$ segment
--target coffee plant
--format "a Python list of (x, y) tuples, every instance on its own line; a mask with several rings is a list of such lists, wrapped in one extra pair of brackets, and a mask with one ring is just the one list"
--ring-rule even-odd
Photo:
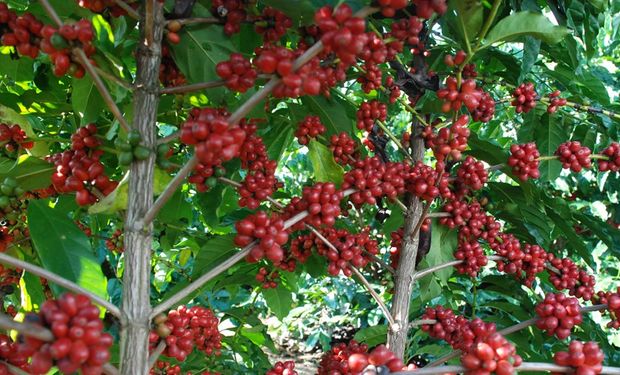
[(553, 0), (295, 0), (5, 0), (0, 7), (0, 374), (332, 374), (513, 374), (518, 371), (583, 374), (620, 374), (620, 268), (620, 206), (619, 1)]

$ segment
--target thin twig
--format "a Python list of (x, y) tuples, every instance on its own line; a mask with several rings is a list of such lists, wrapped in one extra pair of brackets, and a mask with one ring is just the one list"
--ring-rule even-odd
[(220, 80), (216, 80), (214, 81), (198, 83), (180, 86), (171, 87), (167, 87), (160, 90), (160, 94), (176, 94), (192, 92), (212, 88), (224, 86), (226, 83), (226, 81)]
[(409, 329), (415, 328), (422, 325), (431, 324), (436, 324), (437, 322), (437, 320), (433, 319), (421, 319), (419, 320), (413, 321), (409, 323)]
[(48, 15), (57, 26), (60, 27), (64, 24), (62, 20), (56, 12), (51, 5), (48, 0), (40, 0), (41, 3), (44, 9)]
[(121, 8), (126, 11), (129, 16), (134, 19), (139, 20), (140, 16), (138, 12), (128, 4), (122, 0), (114, 0), (117, 6)]
[(166, 348), (166, 344), (165, 340), (161, 340), (155, 349), (150, 355), (149, 357), (148, 368), (152, 369), (158, 359)]
[(24, 371), (21, 369), (5, 361), (1, 360), (0, 359), (0, 364), (4, 365), (9, 370), (9, 374), (22, 375), (29, 375), (29, 373)]
[(136, 223), (136, 226), (141, 229), (148, 227), (155, 218), (159, 212), (176, 191), (186, 178), (192, 171), (197, 164), (198, 160), (194, 155), (190, 159), (170, 182), (156, 200), (153, 205), (144, 216), (141, 223)]
[(74, 48), (72, 52), (76, 55), (78, 60), (85, 69), (90, 75), (102, 98), (123, 129), (128, 132), (130, 131), (130, 127), (119, 108), (113, 99), (105, 84), (88, 58), (85, 53), (81, 48)]
[(128, 90), (133, 90), (134, 86), (130, 83), (115, 75), (104, 70), (99, 67), (95, 66), (95, 69), (99, 75), (116, 84)]
[[(461, 264), (465, 262), (465, 260), (454, 260), (448, 262), (436, 265), (416, 272), (413, 276), (413, 280), (417, 280), (443, 269), (455, 266)], [(486, 259), (496, 261), (505, 259), (499, 256), (488, 256)]]
[(224, 23), (220, 19), (213, 17), (196, 17), (192, 18), (176, 19), (168, 20), (167, 23), (173, 22), (177, 22), (182, 25), (186, 25), (199, 24), (203, 23), (206, 24), (219, 24)]
[(92, 300), (106, 309), (113, 315), (120, 318), (121, 314), (119, 308), (106, 300), (86, 289), (62, 277), (42, 268), (12, 257), (4, 253), (0, 253), (0, 263), (6, 264), (17, 268), (22, 269), (44, 278), (62, 287), (77, 293), (85, 294)]
[(26, 336), (35, 338), (46, 342), (53, 341), (55, 338), (54, 334), (49, 330), (45, 328), (40, 325), (24, 322), (20, 322), (13, 320), (10, 316), (0, 313), (0, 328), (7, 330), (14, 330)]

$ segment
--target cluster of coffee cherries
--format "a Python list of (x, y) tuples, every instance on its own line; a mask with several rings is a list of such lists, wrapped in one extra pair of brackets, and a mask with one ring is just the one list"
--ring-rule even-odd
[(607, 310), (609, 313), (611, 320), (607, 325), (607, 327), (616, 329), (620, 329), (620, 288), (619, 286), (615, 292), (605, 292), (599, 291), (594, 298), (597, 302), (603, 304), (607, 304)]
[(270, 43), (277, 42), (280, 38), (286, 34), (287, 30), (293, 26), (292, 20), (284, 13), (272, 7), (265, 7), (262, 12), (261, 16), (255, 23), (255, 31), (262, 35), (265, 43)]
[(345, 174), (342, 189), (355, 188), (356, 190), (350, 197), (351, 202), (357, 206), (364, 204), (376, 204), (377, 200), (383, 197), (390, 199), (394, 199), (405, 192), (407, 184), (412, 175), (408, 166), (403, 163), (392, 163), (394, 162), (383, 163), (379, 158), (375, 156), (356, 161), (352, 164), (353, 168)]
[(162, 314), (154, 318), (154, 329), (150, 332), (149, 341), (150, 350), (154, 350), (160, 341), (164, 340), (166, 344), (166, 348), (162, 354), (168, 357), (173, 358), (181, 362), (196, 348), (207, 355), (220, 355), (221, 343), (221, 335), (218, 330), (219, 320), (210, 309), (199, 306), (188, 307), (181, 305), (178, 309), (170, 311), (167, 316)]
[(103, 151), (96, 149), (101, 144), (96, 135), (97, 129), (96, 124), (90, 124), (84, 127), (79, 128), (77, 132), (72, 135), (72, 149), (50, 156), (49, 160), (55, 164), (56, 171), (51, 178), (54, 188), (60, 193), (76, 192), (76, 202), (80, 205), (94, 204), (99, 199), (93, 192), (96, 188), (102, 196), (108, 196), (116, 187), (119, 183), (111, 180), (105, 173), (104, 165), (99, 161)]
[(243, 93), (254, 86), (255, 81), (257, 77), (257, 72), (253, 69), (250, 61), (246, 59), (239, 53), (234, 53), (230, 55), (230, 60), (219, 62), (216, 66), (216, 74), (226, 82), (226, 87), (234, 91)]
[(313, 186), (309, 187), (304, 187), (302, 195), (302, 199), (296, 207), (299, 211), (307, 210), (309, 215), (305, 220), (310, 224), (316, 227), (320, 227), (324, 226), (331, 227), (335, 224), (335, 220), (341, 214), (340, 203), (343, 198), (343, 192), (337, 189), (334, 183), (317, 183)]
[(123, 238), (123, 234), (121, 230), (120, 229), (116, 229), (112, 234), (110, 238), (106, 239), (105, 242), (106, 248), (110, 251), (118, 253), (122, 253), (124, 250)]
[(492, 119), (495, 113), (495, 101), (491, 95), (487, 92), (483, 91), (478, 105), (475, 110), (471, 112), (472, 117), (474, 121), (478, 121), (487, 123)]
[(595, 288), (595, 278), (583, 269), (579, 267), (569, 258), (558, 259), (552, 254), (548, 254), (548, 260), (550, 265), (555, 268), (554, 272), (550, 272), (550, 276), (549, 279), (556, 289), (561, 290), (565, 289), (569, 291), (569, 294), (587, 301), (591, 300), (595, 295), (594, 286)]
[(224, 31), (228, 36), (239, 32), (241, 23), (246, 19), (247, 15), (245, 8), (245, 4), (243, 0), (213, 0), (211, 9), (213, 15), (217, 16), (225, 21), (224, 27)]
[(508, 159), (507, 165), (512, 168), (512, 172), (522, 181), (526, 181), (530, 178), (536, 179), (540, 177), (539, 164), (539, 160), (540, 154), (535, 143), (522, 144), (513, 144), (510, 148), (511, 155)]
[(186, 84), (187, 80), (176, 64), (176, 63), (172, 57), (169, 46), (165, 44), (162, 44), (162, 54), (160, 66), (159, 71), (159, 79), (162, 84), (166, 87), (175, 86), (180, 86)]
[(13, 156), (21, 149), (30, 149), (34, 147), (34, 142), (27, 139), (27, 136), (23, 129), (18, 125), (16, 124), (11, 125), (3, 123), (0, 123), (0, 144), (3, 148), (6, 155), (9, 156)]
[(61, 76), (68, 73), (77, 78), (83, 77), (85, 73), (84, 68), (76, 61), (72, 59), (72, 48), (81, 48), (88, 58), (96, 52), (92, 41), (94, 37), (94, 33), (92, 25), (89, 20), (83, 19), (72, 25), (66, 24), (57, 29), (47, 25), (42, 28), (41, 32), (43, 39), (41, 42), (41, 50), (49, 55), (54, 67), (53, 71), (56, 76)]
[(27, 336), (18, 345), (18, 353), (32, 358), (27, 371), (32, 374), (46, 374), (54, 364), (63, 374), (70, 374), (80, 370), (85, 374), (103, 374), (103, 366), (110, 360), (110, 348), (114, 342), (112, 336), (103, 332), (104, 324), (99, 318), (100, 310), (90, 300), (86, 295), (66, 293), (57, 300), (48, 300), (42, 304), (39, 314), (30, 313), (26, 317), (27, 322), (40, 325), (51, 331), (54, 337), (54, 341), (46, 342)]
[(488, 180), (488, 172), (482, 162), (478, 161), (473, 156), (467, 156), (457, 171), (457, 182), (462, 186), (475, 191), (480, 190)]
[(602, 159), (598, 159), (598, 166), (600, 171), (613, 171), (615, 172), (620, 171), (620, 144), (615, 142), (614, 142), (602, 151), (600, 155), (607, 157), (608, 160)]
[(454, 267), (459, 273), (468, 275), (471, 277), (476, 277), (481, 268), (488, 264), (488, 259), (485, 254), (483, 249), (479, 242), (475, 240), (469, 241), (459, 241), (458, 246), (454, 254), (455, 260), (463, 260), (464, 262)]
[(141, 145), (142, 137), (138, 130), (131, 130), (127, 135), (126, 140), (119, 137), (115, 140), (115, 145), (120, 152), (118, 155), (118, 160), (120, 165), (127, 166), (131, 164), (135, 160), (141, 161), (146, 159), (150, 156), (151, 152), (147, 147)]
[(475, 344), (485, 341), (488, 337), (496, 332), (496, 327), (494, 323), (485, 322), (478, 318), (470, 320), (460, 315), (455, 314), (452, 310), (442, 306), (438, 306), (434, 308), (427, 308), (421, 319), (436, 320), (435, 324), (426, 324), (421, 327), (423, 331), (428, 333), (431, 337), (444, 340), (455, 349), (459, 349), (468, 353)]
[(511, 375), (515, 373), (515, 367), (521, 366), (522, 358), (516, 352), (514, 345), (509, 342), (500, 334), (496, 332), (490, 335), (483, 341), (473, 346), (470, 351), (463, 354), (461, 358), (461, 363), (467, 369), (464, 374), (469, 375), (494, 373), (498, 375)]
[(436, 133), (431, 125), (425, 127), (422, 134), (427, 147), (432, 149), (435, 157), (438, 162), (443, 162), (449, 157), (455, 161), (460, 160), (462, 152), (467, 148), (470, 131), (467, 126), (469, 122), (469, 116), (462, 115), (449, 127), (442, 128)]
[(539, 318), (536, 323), (537, 328), (545, 331), (549, 336), (554, 335), (562, 340), (570, 336), (572, 328), (582, 323), (582, 316), (580, 311), (580, 307), (578, 299), (573, 297), (568, 297), (561, 293), (550, 293), (546, 295), (544, 300), (536, 306), (535, 310)]
[(28, 358), (23, 354), (18, 352), (18, 343), (16, 342), (9, 336), (4, 334), (0, 334), (0, 375), (10, 375), (12, 374), (6, 364), (9, 364), (25, 371), (27, 371), (29, 366), (28, 363)]
[(284, 252), (282, 248), (288, 241), (289, 233), (284, 227), (284, 221), (276, 214), (269, 215), (263, 211), (258, 211), (257, 213), (249, 216), (235, 224), (237, 234), (234, 241), (237, 246), (244, 247), (258, 241), (257, 245), (253, 246), (247, 258), (248, 262), (256, 262), (265, 257), (277, 265), (284, 260)]
[(351, 267), (362, 268), (366, 266), (370, 261), (370, 257), (378, 254), (379, 250), (377, 241), (370, 238), (369, 233), (369, 228), (365, 228), (362, 232), (355, 234), (343, 229), (326, 228), (321, 231), (323, 236), (332, 244), (334, 245), (335, 249), (328, 246), (322, 241), (315, 241), (318, 254), (327, 258), (329, 263), (327, 270), (330, 275), (336, 276), (341, 272), (348, 277), (352, 276), (352, 271)]
[(549, 104), (547, 108), (547, 112), (551, 114), (556, 112), (559, 108), (566, 105), (568, 101), (564, 98), (560, 98), (561, 92), (558, 90), (556, 90), (548, 95), (549, 99)]
[(367, 344), (360, 344), (354, 340), (351, 340), (347, 343), (338, 343), (333, 346), (330, 351), (324, 353), (319, 364), (318, 375), (330, 375), (335, 374), (350, 375), (373, 374), (382, 373), (382, 371), (395, 372), (405, 370), (412, 370), (416, 367), (412, 365), (406, 367), (400, 359), (384, 345), (380, 345), (376, 347), (369, 353)]
[(324, 133), (325, 133), (326, 129), (318, 116), (306, 116), (303, 121), (299, 123), (298, 127), (295, 133), (298, 141), (301, 145), (307, 145), (310, 139), (313, 139)]
[(559, 160), (562, 164), (563, 168), (568, 169), (574, 172), (581, 172), (583, 168), (588, 169), (592, 167), (591, 151), (588, 147), (582, 146), (579, 141), (571, 141), (563, 143), (559, 146), (555, 153), (558, 156)]
[(471, 79), (463, 80), (459, 86), (458, 81), (456, 77), (451, 76), (446, 79), (446, 87), (437, 91), (437, 97), (444, 101), (442, 108), (443, 112), (459, 111), (463, 105), (472, 113), (480, 104), (482, 97), (482, 91), (478, 89), (475, 80)]
[(381, 9), (381, 13), (386, 17), (393, 17), (398, 10), (405, 8), (408, 4), (408, 0), (378, 0), (378, 4), (380, 5)]
[(385, 121), (387, 117), (387, 108), (386, 104), (381, 102), (377, 100), (373, 100), (369, 102), (363, 102), (357, 112), (357, 128), (361, 130), (371, 131), (376, 121)]
[[(561, 351), (554, 354), (554, 361), (556, 365), (573, 367), (576, 374), (585, 375), (594, 375), (602, 372), (602, 365), (604, 358), (604, 354), (596, 342), (589, 342), (585, 343), (578, 341), (572, 341), (569, 345), (568, 352)], [(552, 375), (559, 375), (560, 373), (551, 372)]]
[(24, 194), (25, 190), (18, 185), (18, 181), (14, 178), (10, 177), (6, 177), (0, 184), (0, 209), (4, 209), (10, 206), (12, 201)]
[(28, 13), (19, 16), (13, 11), (9, 9), (6, 3), (0, 1), (0, 41), (3, 46), (10, 46), (15, 47), (16, 51), (21, 55), (30, 57), (34, 59), (38, 56), (40, 48), (40, 41), (42, 37), (41, 30), (44, 24), (36, 19), (32, 14)]
[(448, 6), (445, 0), (413, 0), (413, 2), (416, 7), (416, 14), (420, 17), (426, 19), (431, 18), (434, 13), (441, 15), (447, 12)]
[(364, 19), (357, 17), (353, 17), (352, 8), (345, 3), (338, 6), (335, 10), (329, 6), (322, 7), (315, 13), (314, 20), (319, 29), (322, 33), (321, 38), (325, 49), (325, 53), (333, 52), (346, 67), (355, 64), (357, 56), (361, 54), (365, 47), (368, 40), (368, 34), (365, 33), (366, 24)]
[(276, 362), (276, 363), (271, 369), (266, 372), (266, 375), (297, 375), (298, 373), (295, 369), (295, 365), (294, 361), (286, 361), (284, 362)]
[(465, 61), (467, 57), (467, 53), (462, 50), (458, 50), (455, 55), (446, 54), (444, 57), (444, 62), (446, 66), (451, 67), (460, 67)]
[(269, 272), (268, 268), (261, 267), (255, 277), (256, 280), (262, 284), (262, 289), (271, 289), (276, 288), (278, 283), (279, 275), (278, 271)]
[(359, 154), (357, 150), (357, 144), (354, 139), (350, 137), (348, 133), (342, 132), (338, 134), (333, 134), (330, 138), (330, 149), (333, 155), (336, 162), (342, 165), (347, 165), (352, 163), (358, 158)]
[(528, 83), (523, 83), (516, 88), (512, 94), (513, 98), (511, 105), (514, 106), (517, 113), (527, 113), (536, 107), (538, 95), (536, 91), (533, 83), (527, 82)]
[[(108, 10), (112, 17), (119, 17), (124, 15), (127, 13), (124, 9), (117, 5), (116, 1), (112, 0), (79, 0), (78, 2), (79, 6), (90, 10), (96, 13), (101, 13)], [(136, 3), (129, 3), (128, 5), (134, 8), (136, 8), (138, 4)]]

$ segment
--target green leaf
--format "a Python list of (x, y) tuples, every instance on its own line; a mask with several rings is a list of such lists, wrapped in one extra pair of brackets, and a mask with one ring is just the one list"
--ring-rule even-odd
[[(438, 220), (434, 220), (432, 226), (431, 243), (431, 247), (429, 252), (421, 263), (419, 268), (421, 269), (445, 263), (454, 259), (454, 252), (457, 247), (457, 230), (452, 230), (445, 226), (439, 225)], [(441, 283), (445, 285), (453, 271), (453, 268), (447, 268), (434, 273), (434, 275)]]
[(231, 234), (229, 235), (218, 236), (211, 239), (204, 244), (195, 259), (195, 263), (194, 267), (193, 276), (197, 276), (209, 271), (216, 265), (229, 258), (239, 250), (233, 242), (235, 235)]
[[(557, 149), (558, 146), (566, 139), (567, 135), (562, 119), (557, 116), (551, 116), (545, 113), (542, 117), (538, 127), (534, 130), (534, 134), (538, 149), (541, 155), (553, 155)], [(558, 161), (553, 160), (551, 161), (544, 161), (540, 162), (539, 169), (541, 173), (541, 181), (552, 181), (559, 177), (561, 172), (562, 166)]]
[[(49, 207), (47, 201), (43, 200), (30, 201), (27, 212), (30, 233), (33, 244), (44, 268), (77, 284), (102, 297), (107, 299), (107, 281), (95, 256), (89, 240), (85, 233), (78, 228), (73, 221), (68, 218), (66, 212)], [(56, 294), (61, 293), (61, 288), (53, 285)]]
[(283, 12), (291, 18), (295, 23), (300, 22), (305, 25), (313, 23), (315, 8), (310, 0), (264, 0), (263, 2), (267, 5), (275, 8)]
[(5, 158), (0, 158), (0, 177), (14, 177), (18, 182), (19, 186), (26, 190), (34, 190), (44, 188), (50, 186), (50, 179), (55, 169), (53, 165), (46, 161), (38, 158), (27, 155), (21, 155), (16, 161)]
[[(457, 10), (457, 17), (461, 18), (469, 40), (473, 41), (478, 34), (483, 23), (484, 13), (484, 9), (480, 0), (451, 0), (450, 5)], [(460, 26), (458, 29), (460, 33), (464, 32)]]
[(554, 25), (542, 14), (530, 11), (523, 11), (514, 13), (498, 22), (489, 32), (482, 46), (486, 47), (501, 41), (512, 41), (524, 36), (531, 36), (541, 40), (549, 44), (559, 43), (568, 33), (568, 29), (564, 27)]
[(343, 181), (344, 170), (340, 165), (335, 162), (333, 155), (330, 149), (315, 140), (311, 140), (308, 145), (309, 151), (308, 155), (312, 164), (316, 179), (317, 182), (332, 182), (339, 186)]
[[(179, 34), (181, 39), (180, 43), (171, 45), (174, 59), (179, 68), (186, 77), (189, 83), (196, 83), (212, 81), (220, 79), (216, 73), (215, 68), (218, 63), (229, 59), (230, 54), (235, 52), (234, 46), (228, 37), (224, 34), (222, 25), (210, 25), (206, 27), (200, 26), (187, 26), (182, 29)], [(214, 88), (209, 89), (208, 96), (209, 101), (219, 105), (225, 93), (225, 88)], [(198, 16), (210, 16), (210, 12), (200, 4), (196, 4), (193, 15)]]
[(267, 305), (272, 312), (280, 321), (287, 316), (292, 307), (293, 303), (292, 292), (289, 290), (281, 286), (276, 287), (278, 288), (268, 289), (264, 289), (262, 292), (264, 298)]
[(540, 51), (541, 41), (537, 39), (530, 36), (526, 36), (524, 45), (523, 56), (521, 67), (521, 71), (519, 77), (519, 83), (524, 82), (525, 78), (529, 73), (538, 60), (538, 56)]
[(71, 100), (74, 112), (79, 116), (81, 125), (85, 125), (96, 121), (106, 106), (94, 83), (90, 77), (87, 75), (80, 79), (74, 78), (73, 80)]
[(361, 329), (355, 334), (354, 339), (360, 343), (364, 343), (371, 347), (381, 344), (386, 342), (387, 338), (387, 326), (383, 325), (379, 326), (368, 327)]
[(188, 224), (192, 218), (192, 209), (191, 205), (185, 198), (184, 194), (178, 190), (169, 200), (163, 207), (158, 215), (158, 220), (164, 223), (168, 223), (172, 224), (177, 223), (182, 220), (185, 220)]

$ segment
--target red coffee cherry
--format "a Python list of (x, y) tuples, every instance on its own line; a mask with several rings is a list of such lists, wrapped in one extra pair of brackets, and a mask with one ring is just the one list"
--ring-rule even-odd
[(490, 121), (493, 117), (495, 113), (495, 101), (491, 95), (487, 92), (481, 90), (481, 97), (479, 101), (479, 105), (471, 112), (472, 117), (474, 121), (478, 121), (486, 123)]
[(416, 13), (420, 18), (428, 19), (432, 17), (433, 13), (437, 13), (440, 15), (444, 14), (447, 11), (448, 7), (445, 0), (414, 0), (412, 1), (416, 8)]
[(228, 36), (239, 32), (241, 23), (246, 19), (247, 15), (245, 2), (241, 0), (213, 0), (211, 3), (211, 13), (225, 20), (224, 31)]
[(332, 375), (337, 373), (342, 374), (357, 374), (359, 371), (354, 372), (353, 368), (360, 368), (364, 358), (368, 362), (368, 346), (365, 344), (359, 344), (354, 340), (352, 340), (347, 343), (340, 343), (336, 344), (328, 351), (324, 353), (319, 364), (318, 375)]
[(387, 117), (387, 105), (376, 100), (371, 101), (362, 103), (360, 107), (357, 112), (357, 128), (361, 130), (371, 131), (374, 125), (377, 120), (381, 121), (385, 121)]
[(310, 224), (316, 227), (320, 227), (325, 226), (330, 227), (334, 225), (336, 218), (341, 214), (340, 203), (343, 198), (343, 194), (342, 190), (338, 190), (334, 183), (317, 183), (311, 187), (303, 187), (302, 203), (306, 206), (305, 210), (309, 211), (309, 215), (305, 220)]
[(465, 261), (454, 268), (460, 273), (469, 275), (471, 278), (476, 277), (480, 269), (488, 264), (488, 260), (480, 244), (476, 241), (459, 241), (459, 244), (454, 254), (455, 259)]
[(607, 327), (615, 329), (620, 329), (620, 287), (618, 287), (615, 292), (605, 292), (599, 291), (593, 299), (599, 303), (608, 305), (607, 311), (611, 319), (611, 320), (607, 325)]
[(359, 156), (357, 149), (357, 144), (347, 133), (343, 132), (339, 134), (335, 134), (330, 137), (330, 148), (334, 156), (335, 161), (342, 165), (346, 165), (351, 164), (355, 162)]
[(554, 335), (562, 340), (570, 336), (572, 328), (582, 323), (582, 316), (580, 311), (580, 307), (578, 299), (573, 297), (568, 297), (561, 293), (554, 294), (550, 293), (545, 296), (545, 300), (536, 306), (535, 310), (539, 318), (535, 325), (540, 329), (543, 330), (549, 335)]
[(265, 43), (280, 41), (280, 38), (286, 34), (287, 30), (293, 26), (293, 22), (287, 15), (276, 9), (271, 7), (265, 7), (258, 22), (255, 23), (255, 31), (263, 35), (263, 39)]
[(595, 294), (594, 289), (595, 283), (595, 279), (593, 275), (589, 275), (585, 270), (579, 268), (571, 259), (567, 258), (562, 259), (556, 258), (551, 254), (549, 256), (549, 264), (556, 269), (548, 274), (550, 274), (549, 279), (557, 290), (568, 290), (570, 295), (572, 295), (578, 298), (582, 298), (587, 301), (591, 299)]
[(321, 8), (315, 13), (314, 20), (320, 31), (322, 32), (321, 39), (324, 45), (324, 53), (334, 52), (339, 59), (341, 64), (345, 67), (355, 64), (357, 56), (362, 53), (368, 41), (368, 34), (365, 33), (365, 20), (357, 17), (353, 17), (353, 12), (348, 4), (344, 3), (334, 9), (328, 6)]
[[(582, 375), (592, 375), (602, 373), (602, 365), (604, 358), (604, 354), (596, 342), (589, 342), (585, 343), (578, 341), (572, 341), (569, 345), (568, 352), (556, 352), (554, 356), (554, 362), (560, 366), (569, 366), (575, 368), (575, 373)], [(559, 373), (552, 372), (551, 375), (559, 375)]]
[(569, 169), (574, 172), (581, 172), (582, 168), (588, 169), (592, 167), (591, 151), (588, 147), (582, 146), (579, 141), (572, 141), (563, 143), (559, 146), (555, 153), (559, 158), (559, 159), (565, 169)]
[(463, 151), (467, 148), (470, 131), (468, 128), (469, 118), (467, 115), (462, 115), (453, 123), (451, 127), (447, 127), (441, 128), (436, 134), (431, 126), (426, 126), (421, 136), (424, 138), (426, 147), (431, 148), (438, 162), (444, 162), (448, 156), (453, 160), (459, 160)]
[(530, 82), (526, 82), (528, 83), (523, 83), (518, 87), (515, 90), (512, 95), (514, 99), (511, 104), (516, 107), (516, 113), (527, 113), (531, 110), (536, 107), (536, 103), (538, 95), (535, 90), (534, 84)]
[(364, 228), (361, 233), (353, 234), (344, 229), (325, 228), (320, 231), (338, 251), (336, 251), (321, 241), (315, 240), (318, 254), (327, 258), (329, 262), (328, 267), (328, 273), (336, 277), (341, 272), (348, 277), (352, 276), (351, 266), (358, 268), (364, 268), (371, 260), (371, 256), (379, 253), (378, 244), (376, 240), (371, 239), (369, 234), (370, 228)]
[(514, 144), (510, 147), (511, 155), (508, 159), (508, 166), (512, 167), (512, 171), (521, 181), (526, 181), (530, 178), (536, 179), (540, 177), (539, 164), (539, 159), (540, 155), (534, 142), (520, 145)]
[(465, 187), (474, 191), (480, 190), (484, 185), (488, 179), (488, 173), (482, 162), (478, 161), (471, 156), (467, 156), (465, 160), (457, 171), (457, 182)]
[(478, 89), (475, 81), (471, 79), (462, 80), (460, 87), (458, 86), (458, 82), (455, 77), (449, 76), (446, 81), (446, 87), (437, 91), (437, 97), (445, 101), (442, 107), (443, 112), (455, 111), (459, 111), (463, 104), (465, 105), (470, 112), (472, 112), (479, 107), (482, 96), (482, 90)]
[(386, 17), (393, 17), (398, 10), (405, 8), (408, 4), (408, 0), (378, 0), (378, 4), (380, 5), (381, 9), (381, 13)]
[(547, 112), (551, 114), (556, 112), (557, 111), (559, 107), (565, 106), (567, 104), (567, 100), (564, 98), (560, 98), (561, 93), (558, 89), (548, 95), (549, 99), (549, 104), (547, 110)]

